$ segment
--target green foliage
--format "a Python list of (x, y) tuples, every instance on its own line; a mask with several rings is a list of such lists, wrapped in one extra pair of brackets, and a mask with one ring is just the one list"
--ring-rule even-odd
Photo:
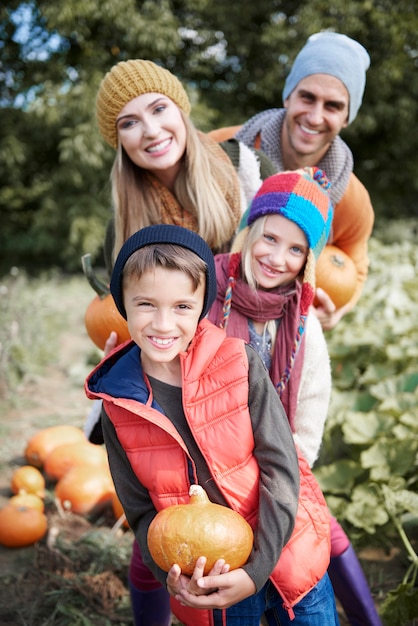
[[(0, 284), (0, 401), (19, 402), (19, 390), (20, 386), (44, 373), (46, 367), (52, 364), (57, 365), (65, 355), (60, 352), (59, 335), (68, 325), (68, 316), (75, 313), (71, 305), (75, 300), (80, 304), (80, 327), (84, 332), (83, 321), (84, 311), (95, 295), (86, 280), (82, 280), (82, 290), (79, 276), (69, 278), (55, 272), (45, 273), (33, 280), (24, 272), (13, 266), (9, 275), (4, 276)], [(77, 383), (81, 388), (88, 369), (80, 375), (77, 371), (72, 372), (73, 363), (67, 363), (64, 368), (69, 379), (77, 378)]]
[[(387, 0), (335, 1), (331, 5), (321, 0), (266, 0), (226, 3), (222, 0), (106, 0), (100, 3), (95, 0), (32, 0), (26, 4), (13, 0), (0, 8), (0, 48), (2, 52), (0, 94), (3, 121), (0, 131), (0, 213), (2, 222), (0, 272), (7, 272), (12, 265), (25, 265), (29, 270), (56, 265), (67, 270), (80, 269), (80, 255), (89, 252), (97, 259), (101, 254), (102, 236), (110, 213), (109, 173), (114, 154), (98, 135), (93, 104), (100, 80), (115, 62), (129, 58), (149, 58), (166, 66), (183, 80), (194, 105), (192, 113), (195, 123), (205, 131), (220, 125), (241, 123), (260, 110), (281, 105), (281, 89), (296, 54), (311, 33), (325, 28), (347, 33), (365, 44), (372, 58), (363, 105), (356, 121), (343, 132), (354, 153), (357, 173), (369, 189), (378, 216), (416, 215), (418, 135), (410, 130), (416, 127), (418, 94), (417, 51), (418, 16), (409, 0), (400, 0), (395, 6)], [(26, 38), (12, 17), (17, 8), (28, 20)], [(22, 7), (31, 7), (31, 11), (22, 13)]]
[(413, 546), (417, 541), (416, 524), (418, 520), (418, 370), (417, 366), (418, 332), (416, 321), (418, 313), (418, 279), (416, 273), (418, 263), (415, 224), (381, 224), (381, 232), (393, 243), (382, 243), (377, 232), (370, 242), (370, 272), (360, 301), (352, 313), (345, 317), (327, 337), (333, 372), (333, 387), (330, 410), (320, 457), (315, 469), (315, 474), (326, 495), (331, 510), (359, 545), (370, 544), (372, 540), (389, 547), (397, 538), (401, 540), (410, 565), (400, 586), (390, 594), (382, 609), (383, 622), (392, 626), (402, 626), (409, 620), (418, 617), (418, 598), (415, 586), (418, 569), (418, 557)]

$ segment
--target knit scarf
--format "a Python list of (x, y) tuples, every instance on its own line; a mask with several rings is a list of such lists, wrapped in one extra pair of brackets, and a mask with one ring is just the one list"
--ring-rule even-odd
[[(241, 253), (216, 255), (215, 261), (217, 280), (217, 297), (207, 316), (216, 326), (223, 326), (223, 314), (226, 294), (230, 305), (227, 322), (225, 329), (228, 336), (238, 337), (249, 343), (248, 319), (263, 323), (272, 320), (279, 320), (279, 324), (272, 354), (272, 361), (270, 371), (270, 377), (277, 388), (292, 359), (292, 352), (300, 321), (300, 305), (301, 286), (298, 280), (289, 285), (269, 291), (255, 290), (240, 278)], [(286, 384), (280, 391), (280, 397), (293, 431), (293, 426), (303, 362), (304, 344), (303, 334), (299, 350), (294, 360), (291, 375)], [(227, 288), (234, 282), (232, 290)]]
[[(155, 193), (155, 196), (159, 199), (161, 223), (181, 226), (195, 232), (199, 232), (198, 228), (197, 217), (186, 210), (180, 205), (177, 199), (172, 192), (151, 173), (147, 171), (147, 178)], [(231, 170), (233, 183), (232, 185), (227, 185), (224, 178), (220, 177), (217, 182), (229, 205), (238, 225), (242, 212), (239, 180), (234, 167), (230, 159), (220, 145), (203, 133), (198, 132), (200, 138), (206, 149), (211, 151), (217, 159), (225, 164), (225, 168)]]
[[(278, 171), (284, 171), (282, 158), (280, 137), (287, 109), (269, 109), (258, 114), (249, 119), (236, 134), (236, 138), (250, 146), (254, 146), (257, 136), (261, 137), (261, 149), (278, 168)], [(353, 170), (353, 159), (352, 152), (344, 141), (337, 135), (332, 142), (329, 149), (322, 160), (318, 163), (312, 164), (317, 166), (324, 171), (331, 182), (330, 197), (334, 206), (340, 201), (346, 190), (350, 176)]]

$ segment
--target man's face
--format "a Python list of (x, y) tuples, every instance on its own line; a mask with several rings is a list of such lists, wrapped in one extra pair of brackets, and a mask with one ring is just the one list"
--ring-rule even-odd
[(339, 79), (327, 74), (314, 74), (301, 80), (283, 104), (287, 110), (285, 122), (283, 129), (283, 151), (291, 151), (295, 160), (301, 160), (299, 166), (316, 166), (327, 151), (332, 141), (348, 123), (349, 107), (349, 95), (347, 89)]

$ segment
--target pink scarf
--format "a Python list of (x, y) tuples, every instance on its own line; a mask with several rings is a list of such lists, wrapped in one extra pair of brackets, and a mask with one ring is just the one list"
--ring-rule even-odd
[[(292, 353), (300, 322), (300, 304), (301, 286), (298, 280), (284, 287), (280, 287), (273, 291), (254, 290), (240, 278), (240, 267), (241, 255), (238, 253), (233, 255), (225, 254), (216, 255), (215, 260), (217, 280), (217, 297), (207, 317), (218, 326), (222, 326), (225, 298), (231, 276), (236, 279), (233, 286), (227, 325), (226, 330), (228, 336), (235, 336), (249, 342), (248, 319), (264, 323), (270, 320), (280, 320), (273, 350), (270, 377), (276, 387), (289, 364), (292, 360)], [(303, 362), (304, 336), (303, 334), (300, 346), (293, 363), (290, 377), (281, 393), (281, 399), (290, 423), (292, 431)]]

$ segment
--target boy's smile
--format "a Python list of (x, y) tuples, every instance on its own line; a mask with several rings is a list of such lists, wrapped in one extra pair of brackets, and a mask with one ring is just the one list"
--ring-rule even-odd
[(141, 361), (145, 373), (170, 384), (181, 384), (180, 353), (186, 351), (195, 334), (203, 307), (205, 291), (205, 278), (194, 292), (191, 277), (179, 270), (159, 267), (147, 271), (138, 279), (131, 279), (124, 289), (124, 300), (129, 330), (132, 338), (141, 349)]

